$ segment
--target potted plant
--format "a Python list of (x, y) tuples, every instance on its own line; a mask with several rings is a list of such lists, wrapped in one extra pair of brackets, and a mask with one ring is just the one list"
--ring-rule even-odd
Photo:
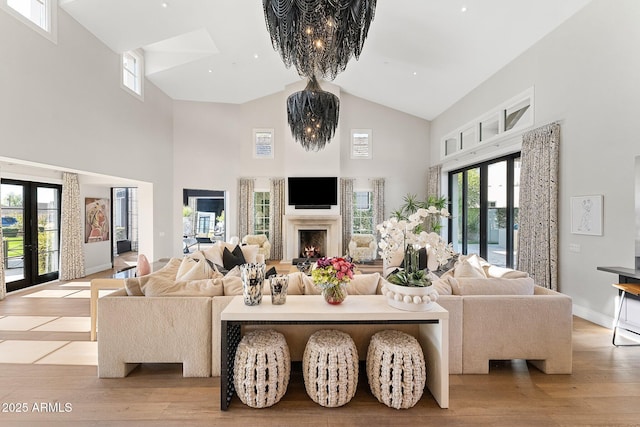
[(451, 244), (447, 244), (436, 231), (427, 231), (427, 228), (439, 231), (440, 218), (449, 217), (449, 213), (445, 206), (447, 201), (443, 198), (427, 200), (439, 204), (426, 207), (425, 202), (419, 202), (414, 195), (407, 195), (403, 207), (394, 213), (393, 217), (376, 226), (381, 236), (379, 244), (381, 256), (388, 262), (400, 251), (404, 251), (404, 262), (403, 269), (389, 275), (383, 291), (390, 305), (407, 310), (417, 311), (428, 310), (433, 302), (437, 300), (437, 291), (431, 286), (432, 282), (427, 271), (419, 266), (418, 251), (423, 248), (428, 252), (430, 257), (435, 257), (439, 265), (444, 265), (454, 254)]

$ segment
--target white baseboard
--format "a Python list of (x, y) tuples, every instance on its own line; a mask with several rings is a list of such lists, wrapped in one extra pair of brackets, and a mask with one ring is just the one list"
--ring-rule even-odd
[(104, 270), (108, 270), (113, 268), (112, 264), (108, 263), (110, 264), (104, 264), (97, 266), (92, 267), (85, 270), (85, 275), (89, 275), (104, 271)]
[[(587, 308), (573, 304), (573, 314), (578, 317), (582, 318), (591, 322), (612, 330), (614, 325), (614, 317), (605, 315)], [(617, 334), (622, 337), (635, 341), (640, 342), (640, 335), (630, 332), (624, 330), (619, 328)], [(619, 326), (634, 331), (634, 330), (640, 332), (637, 325), (626, 322), (621, 319)], [(616, 339), (617, 343), (618, 339)]]
[(574, 315), (606, 328), (612, 329), (613, 327), (614, 318), (592, 310), (588, 308), (573, 304), (573, 313)]

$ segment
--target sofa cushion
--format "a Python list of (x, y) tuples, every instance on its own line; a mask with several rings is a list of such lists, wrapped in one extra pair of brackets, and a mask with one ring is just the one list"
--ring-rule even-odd
[[(297, 272), (288, 274), (288, 286), (287, 295), (304, 295), (304, 283), (302, 277), (304, 274), (300, 272)], [(265, 280), (265, 286), (263, 290), (264, 295), (270, 295), (270, 280)]]
[(151, 281), (144, 287), (145, 296), (151, 297), (178, 296), (203, 296), (210, 297), (223, 295), (223, 285), (222, 278), (207, 279), (180, 281), (176, 281), (164, 279), (159, 279)]
[(519, 278), (514, 279), (498, 278), (481, 279), (475, 278), (460, 278), (448, 277), (447, 280), (452, 290), (453, 295), (533, 295), (535, 283), (533, 279), (529, 277)]
[(230, 270), (234, 267), (246, 263), (243, 253), (240, 246), (236, 246), (231, 252), (226, 246), (223, 250), (223, 265), (225, 269)]

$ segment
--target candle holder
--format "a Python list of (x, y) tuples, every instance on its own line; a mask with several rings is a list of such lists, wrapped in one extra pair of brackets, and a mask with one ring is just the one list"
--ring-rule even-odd
[(285, 304), (288, 290), (288, 275), (277, 275), (270, 278), (271, 299), (272, 305), (280, 305)]
[(244, 300), (245, 305), (252, 306), (259, 305), (262, 300), (262, 291), (266, 266), (265, 264), (251, 263), (247, 263), (240, 266)]

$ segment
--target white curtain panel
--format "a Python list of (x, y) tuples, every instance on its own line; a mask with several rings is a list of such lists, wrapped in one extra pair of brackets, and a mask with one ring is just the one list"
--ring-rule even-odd
[(239, 178), (239, 197), (238, 201), (239, 205), (238, 214), (238, 237), (241, 239), (248, 234), (252, 234), (254, 227), (254, 193), (255, 179), (251, 178)]
[(354, 179), (350, 178), (340, 178), (340, 199), (341, 197), (340, 207), (342, 223), (342, 254), (348, 254), (348, 247), (352, 234), (353, 212), (353, 189)]
[(84, 242), (83, 229), (84, 222), (83, 222), (79, 183), (77, 174), (64, 172), (63, 176), (61, 214), (61, 239), (60, 262), (60, 280), (71, 280), (85, 276), (85, 263), (83, 247)]
[(285, 178), (272, 178), (270, 181), (270, 207), (269, 238), (271, 245), (271, 259), (283, 259), (283, 218), (285, 211)]
[[(5, 276), (4, 253), (4, 240), (2, 230), (0, 226), (0, 300), (3, 300), (6, 296), (6, 291), (7, 293), (6, 287)], [(2, 204), (0, 201), (0, 219), (2, 216), (2, 210), (1, 206)], [(0, 179), (3, 174), (0, 167)]]
[(558, 191), (560, 124), (553, 123), (524, 133), (521, 154), (519, 229), (517, 264), (518, 270), (527, 271), (534, 279), (536, 284), (557, 291), (558, 273), (557, 259), (558, 249)]

